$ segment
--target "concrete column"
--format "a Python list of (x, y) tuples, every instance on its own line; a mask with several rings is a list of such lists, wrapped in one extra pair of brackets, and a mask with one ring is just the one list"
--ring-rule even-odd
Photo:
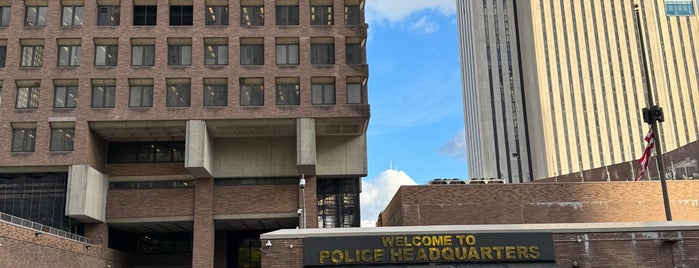
[(105, 222), (106, 197), (109, 183), (106, 175), (87, 165), (74, 165), (69, 167), (67, 193), (65, 213), (69, 217), (88, 222)]
[(299, 172), (308, 175), (316, 175), (316, 132), (315, 119), (311, 118), (299, 118), (297, 121), (297, 164)]
[(186, 148), (185, 161), (185, 167), (194, 177), (201, 178), (208, 178), (212, 177), (213, 140), (209, 137), (205, 121), (201, 120), (188, 120), (186, 126), (186, 140), (185, 144)]
[(214, 268), (215, 231), (213, 212), (213, 194), (214, 182), (213, 178), (198, 178), (195, 185), (194, 216), (192, 268)]

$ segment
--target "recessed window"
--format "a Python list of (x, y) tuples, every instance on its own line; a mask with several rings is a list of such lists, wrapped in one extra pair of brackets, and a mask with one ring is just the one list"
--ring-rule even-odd
[(27, 6), (25, 14), (25, 26), (46, 26), (46, 21), (48, 10), (48, 6)]
[(80, 66), (80, 58), (81, 52), (80, 54), (81, 46), (79, 45), (58, 45), (58, 66)]
[(54, 93), (54, 108), (75, 108), (77, 105), (77, 94), (78, 90), (77, 86), (56, 86)]
[(348, 25), (359, 25), (360, 23), (360, 9), (359, 5), (346, 5), (345, 8), (345, 24)]
[(334, 78), (330, 77), (321, 77), (315, 78), (315, 76), (312, 80), (311, 90), (312, 98), (312, 104), (317, 105), (326, 105), (335, 104), (335, 83)]
[(155, 45), (132, 45), (132, 53), (131, 64), (134, 66), (153, 66), (155, 61)]
[(95, 66), (117, 66), (118, 60), (118, 45), (95, 45)]
[(300, 105), (300, 89), (299, 78), (277, 78), (275, 82), (276, 82), (276, 105)]
[(7, 46), (6, 45), (2, 45), (1, 47), (0, 45), (0, 68), (3, 67), (5, 67), (6, 63)]
[(188, 79), (167, 79), (167, 86), (166, 107), (189, 107), (191, 98), (191, 81)]
[(11, 13), (11, 9), (10, 6), (4, 6), (0, 7), (0, 27), (8, 27), (9, 25)]
[(347, 77), (346, 91), (347, 93), (347, 104), (363, 104), (363, 94), (366, 81), (365, 77)]
[(108, 146), (107, 163), (136, 163), (159, 162), (184, 162), (185, 143), (181, 141), (173, 141), (171, 142), (110, 142)]
[(170, 26), (189, 26), (193, 25), (193, 8), (190, 4), (190, 6), (170, 6)]
[(240, 65), (264, 65), (264, 38), (242, 38), (241, 40)]
[(204, 81), (204, 106), (227, 106), (228, 100), (228, 85), (227, 87), (228, 80), (224, 78), (205, 78)]
[(134, 6), (133, 25), (140, 26), (152, 26), (156, 25), (157, 19), (157, 6), (153, 5), (151, 6), (147, 6), (139, 5), (140, 6)]
[(96, 79), (92, 81), (92, 95), (91, 102), (93, 108), (112, 108), (115, 106), (116, 84), (116, 80), (112, 79)]
[(35, 145), (36, 131), (36, 127), (30, 128), (13, 128), (12, 140), (11, 151), (14, 152), (34, 152)]
[(281, 65), (299, 65), (299, 38), (277, 38), (276, 51), (275, 49), (276, 57), (276, 64)]
[(168, 65), (175, 66), (190, 66), (192, 63), (191, 57), (192, 49), (191, 45), (180, 45), (182, 44), (174, 45), (168, 45)]
[(129, 107), (153, 107), (153, 79), (129, 79), (130, 88), (129, 91)]
[(346, 44), (345, 48), (346, 64), (362, 64), (363, 62), (363, 51), (362, 46), (359, 40), (348, 39), (348, 41)]
[(17, 89), (17, 95), (15, 108), (20, 109), (34, 109), (38, 108), (39, 100), (39, 86), (19, 86)]
[(299, 25), (299, 5), (279, 5), (275, 7), (276, 19), (276, 25)]
[(240, 78), (240, 106), (264, 106), (264, 87), (262, 78)]
[(264, 25), (264, 6), (241, 6), (240, 21), (240, 26), (260, 26)]
[(228, 65), (228, 44), (210, 44), (205, 46), (205, 65)]
[(73, 151), (74, 147), (74, 136), (75, 134), (74, 127), (51, 127), (50, 151)]
[(333, 25), (333, 6), (329, 5), (319, 5), (315, 6), (313, 4), (310, 8), (310, 20), (311, 18), (310, 25)]
[(44, 48), (43, 45), (39, 46), (40, 45), (29, 45), (27, 46), (22, 46), (22, 55), (21, 59), (20, 66), (25, 67), (39, 67), (43, 65), (43, 52)]
[(98, 20), (97, 25), (102, 26), (120, 26), (120, 6), (98, 6)]
[(206, 26), (225, 26), (229, 24), (229, 10), (228, 6), (206, 6)]
[(319, 38), (315, 40), (312, 37), (311, 44), (311, 64), (335, 64), (335, 59), (334, 42), (333, 38)]
[(84, 10), (84, 6), (64, 6), (62, 10), (62, 19), (61, 26), (83, 26)]

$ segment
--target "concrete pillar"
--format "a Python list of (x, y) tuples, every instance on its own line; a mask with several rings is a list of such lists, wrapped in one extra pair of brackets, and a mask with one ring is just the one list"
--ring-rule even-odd
[(198, 178), (195, 185), (194, 216), (192, 268), (214, 268), (215, 231), (213, 212), (213, 196), (214, 182), (213, 178)]
[(297, 165), (300, 173), (308, 175), (316, 175), (316, 132), (315, 119), (311, 118), (299, 118), (297, 121)]
[(66, 216), (87, 222), (105, 222), (106, 213), (105, 215), (107, 193), (109, 185), (108, 179), (106, 175), (87, 165), (73, 165), (69, 167), (66, 205), (65, 212)]
[(208, 134), (205, 121), (201, 120), (189, 120), (186, 125), (185, 160), (185, 167), (195, 178), (208, 178), (212, 177), (213, 140)]

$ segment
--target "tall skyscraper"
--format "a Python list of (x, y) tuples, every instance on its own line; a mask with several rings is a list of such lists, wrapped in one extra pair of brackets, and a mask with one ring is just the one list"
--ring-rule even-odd
[(359, 226), (359, 195), (361, 178), (367, 174), (366, 133), (369, 117), (367, 98), (368, 68), (365, 57), (367, 32), (363, 0), (65, 0), (0, 0), (0, 212), (43, 224), (47, 229), (87, 236), (97, 245), (124, 253), (129, 266), (159, 265), (174, 267), (259, 267), (259, 234), (273, 229), (302, 227), (315, 228)]
[[(643, 72), (639, 47), (638, 30), (635, 26), (633, 2), (617, 0), (568, 1), (456, 0), (462, 61), (464, 107), (470, 177), (501, 177), (513, 183), (566, 174), (633, 160), (639, 157), (644, 147), (643, 138), (648, 129), (642, 118), (641, 109), (646, 106)], [(699, 22), (694, 1), (675, 1), (639, 0), (641, 19), (649, 65), (649, 81), (656, 103), (664, 109), (665, 121), (659, 130), (665, 151), (675, 149), (697, 139), (699, 132), (696, 108), (699, 104), (699, 47), (695, 44), (699, 34)]]

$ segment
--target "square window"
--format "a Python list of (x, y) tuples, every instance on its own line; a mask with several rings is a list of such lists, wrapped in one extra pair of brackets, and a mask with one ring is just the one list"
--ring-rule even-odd
[(9, 27), (10, 18), (11, 14), (11, 8), (8, 6), (4, 6), (0, 7), (0, 27)]
[(334, 58), (335, 56), (334, 48), (334, 44), (330, 43), (316, 44), (311, 43), (311, 64), (334, 64), (335, 62)]
[(189, 26), (193, 25), (193, 6), (170, 6), (170, 26)]
[(168, 45), (168, 65), (189, 66), (192, 64), (191, 54), (192, 50), (191, 45)]
[(73, 151), (74, 147), (74, 128), (52, 128), (51, 131), (50, 147), (50, 151)]
[(115, 105), (115, 100), (116, 86), (93, 86), (92, 91), (92, 108), (113, 108)]
[(276, 83), (276, 105), (300, 105), (300, 85), (297, 83), (282, 83), (284, 84)]
[(120, 6), (98, 6), (98, 20), (97, 25), (102, 26), (120, 26)]
[(206, 6), (206, 26), (225, 26), (229, 24), (229, 10), (228, 6)]
[(25, 14), (25, 26), (46, 26), (46, 21), (48, 10), (48, 6), (27, 6)]
[(298, 5), (294, 6), (282, 6), (280, 5), (275, 7), (276, 19), (276, 25), (299, 25), (299, 9)]
[(310, 17), (311, 18), (310, 25), (333, 25), (333, 6), (311, 6)]
[(77, 94), (78, 90), (77, 86), (56, 86), (54, 94), (54, 108), (75, 108), (77, 105)]
[(6, 61), (7, 47), (5, 46), (0, 46), (0, 68), (3, 67), (5, 67)]
[(84, 6), (64, 6), (63, 9), (61, 26), (83, 26), (84, 10)]
[(140, 26), (151, 26), (156, 25), (157, 21), (157, 6), (134, 6), (133, 25)]
[(153, 66), (155, 59), (155, 45), (132, 45), (132, 55), (131, 64), (134, 66)]
[(241, 78), (240, 89), (240, 106), (264, 106), (264, 91), (263, 80), (259, 79)]
[(21, 59), (20, 66), (25, 67), (41, 67), (43, 64), (43, 54), (44, 46), (22, 46), (22, 55)]
[(152, 107), (153, 101), (153, 86), (133, 86), (133, 84), (130, 88), (129, 99), (129, 107)]
[(228, 45), (205, 45), (205, 65), (228, 65)]
[(33, 152), (35, 147), (35, 143), (36, 129), (34, 128), (17, 128), (13, 130), (11, 150), (13, 152)]
[(241, 6), (240, 17), (240, 26), (260, 26), (264, 25), (264, 6)]
[(95, 45), (95, 66), (117, 66), (118, 58), (118, 45)]
[(347, 42), (345, 51), (346, 53), (346, 64), (361, 64), (363, 63), (362, 50), (361, 44), (357, 43), (348, 43)]
[(166, 107), (190, 107), (191, 91), (191, 82), (187, 81), (188, 82), (180, 81), (174, 82), (168, 82), (167, 88), (168, 88), (167, 92)]
[(81, 53), (80, 52), (81, 46), (75, 45), (66, 46), (60, 45), (62, 46), (58, 46), (58, 66), (79, 66), (80, 62), (80, 57)]
[(350, 104), (361, 104), (362, 102), (362, 85), (359, 83), (349, 83), (346, 85), (347, 97), (347, 103)]
[(17, 87), (17, 95), (16, 104), (15, 108), (20, 109), (34, 109), (38, 108), (39, 100), (39, 87)]
[(358, 5), (349, 5), (345, 6), (345, 24), (348, 25), (359, 25), (360, 23), (360, 9)]
[(276, 64), (281, 65), (299, 65), (299, 44), (276, 44)]
[(264, 44), (241, 44), (240, 65), (264, 65)]
[(312, 84), (312, 104), (317, 105), (324, 105), (335, 104), (335, 84)]
[(227, 84), (224, 84), (222, 80), (221, 83), (207, 82), (205, 79), (204, 86), (204, 106), (227, 106), (228, 94), (227, 95), (228, 89)]

